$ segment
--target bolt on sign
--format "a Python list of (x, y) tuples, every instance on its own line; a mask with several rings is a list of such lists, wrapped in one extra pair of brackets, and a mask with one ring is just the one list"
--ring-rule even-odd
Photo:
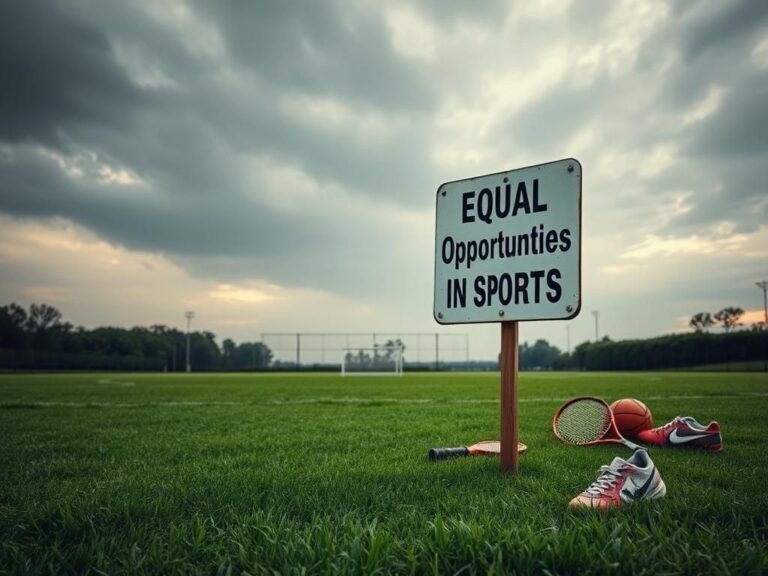
[(576, 159), (566, 159), (520, 169), (445, 183), (438, 188), (436, 203), (434, 317), (441, 324), (497, 322), (512, 320), (548, 320), (574, 318), (580, 310), (581, 262), (581, 192), (582, 168)]

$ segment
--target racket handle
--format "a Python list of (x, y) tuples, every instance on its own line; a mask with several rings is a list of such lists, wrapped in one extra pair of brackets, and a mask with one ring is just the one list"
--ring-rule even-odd
[(452, 457), (469, 456), (470, 453), (468, 448), (464, 446), (451, 448), (433, 448), (429, 450), (428, 457), (431, 461), (446, 459)]
[(626, 446), (630, 448), (631, 450), (636, 451), (641, 449), (643, 448), (639, 445), (634, 443), (628, 440), (624, 439), (622, 443)]

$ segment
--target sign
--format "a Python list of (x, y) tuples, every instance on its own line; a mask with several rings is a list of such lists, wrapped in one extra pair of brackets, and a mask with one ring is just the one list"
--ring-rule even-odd
[(438, 187), (436, 201), (434, 316), (438, 323), (446, 324), (565, 319), (573, 318), (579, 313), (581, 302), (581, 196), (582, 168), (576, 159), (566, 159), (520, 169), (446, 183)]

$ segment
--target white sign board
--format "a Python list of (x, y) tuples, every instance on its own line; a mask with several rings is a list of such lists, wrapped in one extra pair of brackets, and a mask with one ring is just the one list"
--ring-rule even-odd
[(434, 317), (441, 324), (560, 319), (574, 318), (579, 312), (581, 303), (581, 193), (582, 167), (576, 159), (567, 159), (535, 166), (446, 183), (437, 188), (436, 217)]

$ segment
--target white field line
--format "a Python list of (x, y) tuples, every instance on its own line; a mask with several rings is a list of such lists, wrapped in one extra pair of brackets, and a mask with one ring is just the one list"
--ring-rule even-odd
[(110, 384), (118, 386), (135, 386), (135, 382), (129, 381), (121, 381), (108, 379), (104, 378), (97, 381), (98, 384)]
[(81, 402), (65, 402), (31, 401), (18, 400), (0, 402), (0, 408), (56, 408), (60, 407), (69, 408), (88, 408), (92, 407), (101, 408), (129, 408), (152, 407), (184, 407), (207, 406), (240, 406), (250, 404), (245, 402), (223, 401), (178, 401), (156, 402), (107, 402), (103, 401)]
[[(260, 402), (252, 401), (179, 401), (135, 402), (109, 402), (105, 401), (79, 402), (28, 401), (20, 400), (0, 402), (0, 408), (122, 408), (167, 407), (246, 406), (269, 406), (334, 405), (371, 405), (384, 404), (407, 405), (442, 404), (453, 405), (498, 404), (499, 399), (459, 399), (447, 400), (426, 398), (420, 399), (373, 398), (309, 398), (293, 400), (275, 400)], [(721, 395), (692, 395), (644, 396), (643, 401), (672, 400), (729, 400), (768, 397), (768, 392), (744, 393)], [(529, 397), (519, 399), (519, 403), (560, 403), (570, 399), (565, 397)]]

